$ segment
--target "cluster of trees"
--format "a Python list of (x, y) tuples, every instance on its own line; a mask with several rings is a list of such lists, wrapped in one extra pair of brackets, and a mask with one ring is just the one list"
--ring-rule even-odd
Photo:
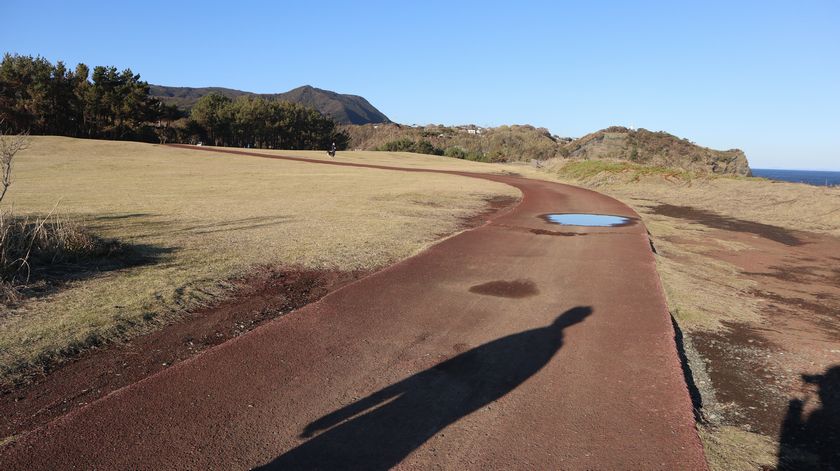
[(478, 161), (485, 162), (490, 161), (487, 155), (479, 151), (470, 151), (463, 148), (459, 146), (453, 146), (447, 148), (444, 153), (445, 156), (450, 157), (466, 160)]
[[(450, 146), (444, 149), (436, 146), (426, 139), (415, 140), (408, 138), (401, 138), (391, 141), (389, 141), (382, 145), (375, 147), (374, 150), (381, 151), (404, 152), (409, 152), (450, 157), (466, 160), (489, 162), (491, 161), (490, 156), (481, 151), (473, 150), (468, 150), (458, 145)], [(428, 138), (428, 133), (423, 135)]]
[(157, 100), (149, 96), (149, 86), (128, 68), (120, 72), (114, 67), (96, 66), (91, 74), (87, 64), (78, 64), (73, 71), (68, 69), (62, 61), (52, 64), (45, 58), (5, 54), (0, 65), (0, 119), (7, 131), (13, 133), (50, 134), (81, 137), (95, 137), (113, 139), (128, 139), (140, 137), (144, 135), (154, 137), (150, 123), (156, 121), (162, 114), (178, 112), (164, 106)]
[(0, 65), (0, 125), (6, 133), (50, 134), (77, 137), (187, 143), (203, 142), (208, 144), (244, 147), (302, 149), (327, 149), (334, 141), (338, 149), (346, 149), (349, 139), (347, 133), (337, 129), (334, 121), (313, 109), (297, 104), (244, 95), (234, 100), (218, 94), (210, 94), (199, 100), (188, 114), (151, 96), (149, 85), (129, 69), (119, 71), (114, 67), (96, 66), (92, 73), (86, 64), (78, 64), (72, 71), (62, 62), (52, 63), (41, 57), (14, 55), (6, 53)]
[(252, 96), (241, 96), (233, 100), (217, 93), (212, 93), (201, 98), (192, 108), (190, 117), (184, 125), (181, 138), (190, 141), (200, 140), (215, 145), (243, 147), (296, 149), (327, 149), (334, 142), (339, 150), (346, 149), (349, 139), (346, 132), (338, 130), (334, 121), (315, 110), (299, 104)]

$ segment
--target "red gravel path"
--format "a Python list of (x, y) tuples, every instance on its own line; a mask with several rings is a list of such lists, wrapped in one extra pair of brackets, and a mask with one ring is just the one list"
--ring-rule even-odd
[[(580, 228), (551, 225), (539, 217), (549, 212), (587, 212), (637, 217), (631, 209), (612, 198), (570, 186), (509, 176), (458, 173), (514, 185), (524, 193), (520, 205), (483, 226), (448, 239), (414, 257), (347, 286), (295, 312), (110, 395), (21, 438), (0, 450), (0, 469), (244, 469), (264, 465), (272, 469), (429, 469), (707, 469), (673, 340), (674, 335), (645, 229), (640, 223), (614, 228)], [(237, 153), (278, 159), (268, 154)], [(334, 164), (381, 168), (330, 161)]]

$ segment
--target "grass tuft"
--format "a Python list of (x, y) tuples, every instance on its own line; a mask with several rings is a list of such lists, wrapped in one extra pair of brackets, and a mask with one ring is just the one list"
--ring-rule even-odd
[(91, 234), (78, 224), (70, 221), (54, 213), (41, 217), (33, 215), (16, 216), (11, 210), (0, 209), (0, 304), (18, 300), (18, 288), (25, 285), (57, 264), (79, 262), (89, 258), (107, 256), (119, 249), (116, 243), (103, 240)]

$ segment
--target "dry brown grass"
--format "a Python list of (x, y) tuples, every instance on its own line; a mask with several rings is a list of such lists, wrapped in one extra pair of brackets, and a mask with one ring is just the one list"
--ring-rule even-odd
[(721, 328), (724, 322), (758, 322), (761, 318), (758, 300), (747, 293), (755, 286), (755, 282), (740, 276), (741, 271), (736, 267), (726, 262), (704, 255), (705, 247), (688, 243), (674, 243), (662, 237), (662, 233), (682, 230), (697, 237), (703, 237), (703, 231), (695, 229), (685, 229), (686, 225), (669, 221), (657, 216), (641, 212), (644, 220), (654, 239), (658, 253), (657, 266), (663, 285), (671, 312), (682, 328), (688, 333), (700, 330), (705, 331), (715, 331)]
[(711, 470), (728, 471), (773, 469), (776, 464), (776, 444), (770, 439), (762, 435), (745, 431), (735, 427), (720, 427), (716, 428), (701, 426), (699, 430), (708, 463)]
[[(574, 182), (600, 190), (633, 204), (648, 201), (701, 208), (726, 216), (769, 224), (789, 229), (810, 231), (840, 236), (840, 187), (817, 187), (801, 184), (775, 182), (758, 178), (734, 177), (713, 177), (661, 169), (641, 174), (614, 168), (603, 172), (585, 174), (582, 178), (569, 178)], [(562, 179), (568, 179), (564, 168), (574, 161), (554, 161), (550, 166), (550, 172)]]
[[(255, 265), (296, 266), (345, 270), (374, 269), (415, 254), (445, 234), (458, 231), (462, 219), (484, 208), (487, 197), (518, 196), (518, 191), (505, 185), (463, 177), (326, 166), (193, 151), (144, 144), (36, 136), (30, 149), (18, 155), (15, 181), (4, 202), (14, 206), (16, 214), (46, 215), (59, 199), (66, 220), (89, 227), (98, 236), (131, 246), (146, 263), (86, 275), (69, 281), (62, 289), (32, 298), (0, 315), (0, 381), (7, 382), (85, 347), (139, 334), (171, 321), (187, 311), (225, 296), (228, 286), (224, 281), (243, 276)], [(412, 162), (423, 157), (396, 156), (402, 165), (427, 165)], [(444, 161), (464, 170), (478, 164)]]
[(613, 165), (598, 161), (594, 172), (565, 172), (569, 160), (550, 165), (549, 173), (563, 180), (592, 188), (620, 199), (639, 212), (651, 233), (659, 251), (658, 266), (672, 311), (683, 329), (688, 332), (718, 330), (724, 321), (755, 322), (761, 319), (758, 303), (752, 296), (745, 295), (756, 283), (742, 276), (737, 267), (706, 255), (711, 244), (739, 251), (735, 243), (708, 237), (713, 230), (699, 223), (654, 214), (650, 209), (662, 203), (697, 208), (727, 217), (767, 224), (790, 230), (801, 230), (840, 236), (840, 188), (820, 187), (771, 181), (755, 178), (706, 176), (654, 168), (641, 173), (620, 163)]
[[(651, 234), (657, 250), (657, 264), (671, 311), (685, 335), (685, 349), (696, 384), (703, 396), (703, 408), (706, 422), (699, 427), (710, 468), (716, 471), (769, 469), (775, 466), (778, 444), (774, 438), (729, 425), (726, 420), (736, 403), (720, 403), (706, 369), (708, 360), (699, 355), (694, 344), (702, 333), (725, 332), (728, 324), (747, 325), (759, 330), (767, 325), (766, 304), (753, 293), (763, 287), (739, 267), (720, 259), (715, 251), (731, 253), (756, 249), (728, 239), (726, 235), (695, 221), (661, 215), (652, 209), (661, 204), (695, 208), (735, 220), (767, 224), (788, 230), (813, 232), (840, 236), (840, 189), (774, 182), (753, 178), (711, 177), (668, 169), (649, 168), (641, 169), (624, 162), (598, 162), (579, 165), (563, 161), (554, 163), (548, 171), (552, 176), (609, 194), (629, 204), (639, 212)], [(788, 355), (776, 355), (783, 370), (794, 368)], [(754, 384), (757, 391), (766, 385)], [(804, 320), (810, 316), (803, 312)]]

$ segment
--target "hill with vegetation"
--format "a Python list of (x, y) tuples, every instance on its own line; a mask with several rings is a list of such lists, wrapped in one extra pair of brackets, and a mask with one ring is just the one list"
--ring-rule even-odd
[(179, 110), (188, 111), (197, 103), (200, 98), (215, 93), (231, 99), (250, 94), (247, 92), (221, 87), (181, 87), (165, 86), (149, 84), (150, 95), (156, 97), (161, 101), (170, 105), (175, 105)]
[(176, 106), (183, 111), (189, 111), (202, 97), (212, 94), (217, 94), (233, 100), (242, 96), (253, 96), (273, 100), (293, 103), (312, 108), (329, 117), (339, 124), (350, 124), (389, 123), (389, 118), (373, 106), (365, 98), (356, 95), (340, 94), (332, 91), (324, 90), (307, 85), (283, 93), (271, 94), (260, 94), (220, 87), (205, 87), (199, 88), (150, 85), (150, 94), (154, 97), (167, 104)]
[(586, 135), (564, 145), (564, 154), (570, 158), (583, 159), (610, 159), (625, 160), (640, 164), (722, 174), (731, 174), (749, 176), (751, 172), (744, 152), (737, 149), (722, 151), (710, 149), (662, 131), (654, 132), (643, 129), (634, 130), (623, 127), (612, 127)]
[(505, 162), (536, 159), (545, 160), (560, 155), (562, 140), (556, 136), (552, 136), (547, 129), (524, 125), (501, 126), (494, 128), (483, 128), (471, 125), (459, 126), (428, 125), (421, 127), (390, 124), (386, 125), (343, 126), (343, 130), (350, 136), (349, 148), (367, 150), (405, 151), (449, 156), (463, 159), (486, 162)]
[(343, 126), (350, 140), (349, 148), (364, 150), (405, 151), (441, 155), (471, 160), (490, 162), (543, 161), (554, 158), (581, 160), (622, 160), (641, 165), (680, 169), (701, 173), (750, 175), (749, 165), (743, 151), (737, 149), (722, 151), (706, 148), (665, 132), (654, 132), (643, 129), (636, 130), (620, 127), (612, 127), (589, 134), (578, 139), (565, 138), (551, 134), (547, 129), (524, 125), (502, 126), (494, 128), (482, 128), (474, 125), (456, 126), (429, 125), (421, 126), (383, 125)]

